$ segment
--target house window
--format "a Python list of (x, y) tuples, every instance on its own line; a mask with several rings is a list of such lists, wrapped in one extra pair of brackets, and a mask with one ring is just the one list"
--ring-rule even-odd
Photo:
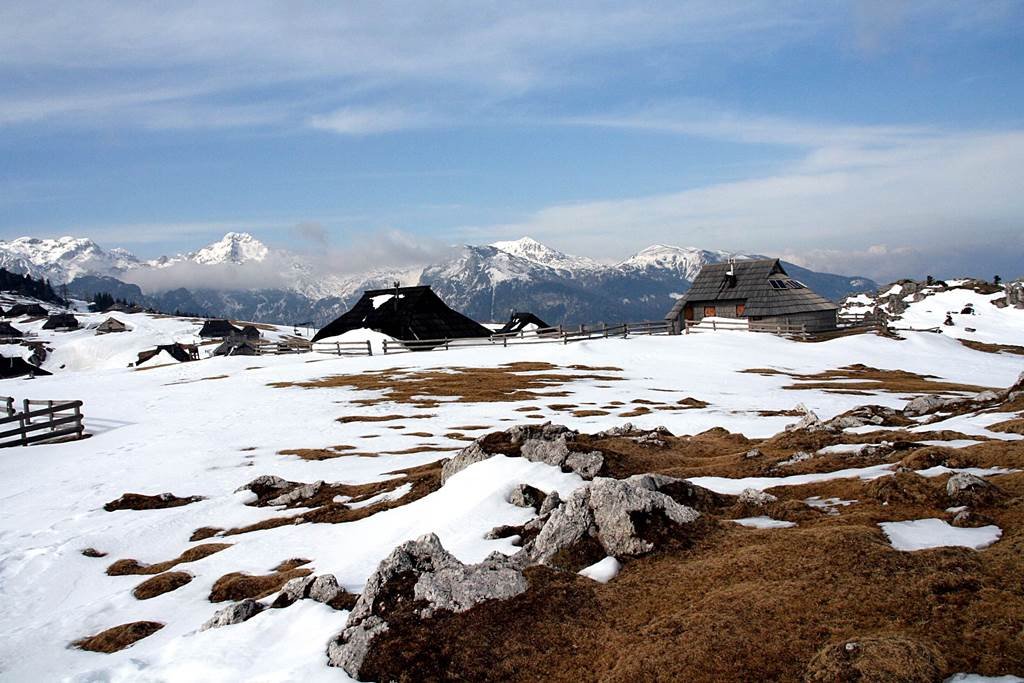
[(704, 317), (712, 317), (717, 315), (717, 310), (715, 306), (705, 306), (704, 309), (704, 314), (703, 312)]
[(743, 316), (745, 312), (745, 304), (743, 303), (739, 303), (736, 307), (736, 314), (739, 318), (739, 316)]

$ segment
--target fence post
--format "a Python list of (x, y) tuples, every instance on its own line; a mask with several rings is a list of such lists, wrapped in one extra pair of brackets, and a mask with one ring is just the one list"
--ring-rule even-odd
[(76, 438), (79, 439), (83, 438), (84, 434), (84, 422), (82, 417), (80, 405), (76, 404), (74, 409), (76, 420), (77, 431), (76, 432)]
[(629, 332), (629, 324), (627, 323), (623, 323), (623, 337), (624, 339), (628, 338)]
[(507, 343), (508, 339), (507, 336), (503, 336), (502, 339), (503, 343), (503, 347), (507, 348)]
[(373, 355), (371, 343), (369, 339), (366, 340), (367, 353), (368, 357)]
[(712, 321), (713, 331), (717, 331), (717, 321), (713, 320)]

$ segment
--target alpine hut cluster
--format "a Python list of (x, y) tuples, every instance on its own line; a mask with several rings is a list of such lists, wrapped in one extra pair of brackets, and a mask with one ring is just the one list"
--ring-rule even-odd
[(707, 317), (718, 317), (747, 319), (753, 328), (755, 323), (768, 330), (774, 325), (802, 325), (807, 332), (820, 332), (836, 329), (838, 305), (814, 292), (787, 274), (778, 259), (750, 259), (705, 265), (689, 289), (676, 303), (665, 318), (673, 324), (676, 332), (682, 331), (688, 322), (696, 323)]

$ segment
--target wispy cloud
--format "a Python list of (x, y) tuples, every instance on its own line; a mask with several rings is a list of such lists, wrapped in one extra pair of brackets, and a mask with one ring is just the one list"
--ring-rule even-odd
[(441, 123), (442, 119), (429, 113), (387, 106), (378, 107), (344, 107), (327, 114), (311, 116), (308, 122), (310, 127), (345, 135), (366, 135), (418, 128), (424, 128)]

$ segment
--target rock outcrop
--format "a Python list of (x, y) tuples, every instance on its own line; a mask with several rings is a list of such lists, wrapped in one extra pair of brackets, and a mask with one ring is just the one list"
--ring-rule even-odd
[(241, 623), (246, 621), (263, 611), (264, 605), (250, 598), (248, 598), (232, 604), (216, 612), (213, 617), (203, 624), (200, 630), (203, 631), (215, 628)]
[(950, 501), (956, 505), (983, 505), (992, 503), (1000, 496), (1001, 490), (989, 482), (975, 475), (963, 472), (951, 475), (946, 484), (946, 493)]
[(438, 611), (462, 612), (488, 600), (510, 598), (525, 591), (529, 586), (518, 562), (499, 553), (492, 554), (481, 563), (466, 565), (443, 548), (437, 535), (429, 534), (398, 546), (382, 563), (371, 576), (351, 612), (344, 631), (328, 645), (327, 653), (329, 665), (343, 668), (351, 677), (359, 678), (366, 657), (375, 637), (387, 630), (389, 619), (408, 617), (428, 618)]
[(502, 432), (496, 432), (479, 438), (442, 465), (442, 485), (452, 476), (473, 464), (487, 459), (495, 455), (519, 456), (535, 462), (542, 462), (577, 474), (587, 480), (594, 478), (604, 465), (604, 458), (601, 452), (577, 448), (575, 442), (579, 433), (564, 426), (547, 423), (541, 425), (519, 425)]

